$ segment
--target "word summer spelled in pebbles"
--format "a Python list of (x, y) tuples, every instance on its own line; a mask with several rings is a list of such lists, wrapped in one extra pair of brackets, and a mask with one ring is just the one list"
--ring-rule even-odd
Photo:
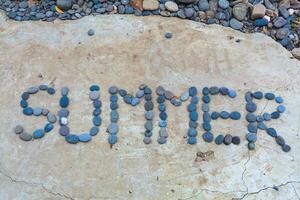
[[(168, 131), (168, 122), (167, 105), (169, 104), (175, 107), (181, 106), (189, 100), (187, 104), (187, 111), (189, 115), (188, 129), (186, 133), (187, 137), (187, 143), (194, 146), (198, 141), (198, 130), (202, 129), (202, 140), (209, 143), (213, 142), (218, 145), (223, 144), (228, 145), (232, 144), (239, 145), (242, 139), (238, 136), (233, 134), (219, 134), (215, 137), (212, 130), (213, 128), (211, 124), (211, 120), (240, 120), (242, 117), (240, 111), (211, 111), (210, 106), (211, 98), (217, 95), (229, 98), (235, 98), (237, 95), (236, 91), (225, 87), (219, 87), (215, 86), (202, 88), (201, 92), (194, 86), (188, 88), (179, 95), (177, 95), (161, 86), (156, 87), (155, 92), (145, 84), (141, 84), (135, 93), (128, 92), (127, 90), (113, 86), (108, 89), (110, 96), (110, 122), (106, 130), (108, 134), (108, 143), (112, 146), (118, 142), (119, 123), (118, 102), (120, 97), (125, 104), (135, 107), (144, 101), (144, 108), (145, 112), (144, 117), (145, 121), (144, 128), (145, 128), (143, 141), (146, 145), (152, 143), (154, 125), (153, 120), (155, 112), (154, 109), (154, 95), (156, 96), (156, 100), (159, 118), (157, 124), (159, 128), (158, 135), (156, 141), (160, 144), (166, 144), (169, 136)], [(74, 144), (81, 142), (85, 143), (90, 141), (92, 137), (97, 135), (102, 124), (102, 120), (101, 116), (102, 110), (102, 103), (100, 99), (100, 88), (97, 84), (89, 87), (89, 98), (91, 102), (93, 110), (91, 115), (92, 127), (84, 133), (77, 134), (71, 133), (68, 124), (68, 116), (70, 112), (68, 109), (70, 103), (68, 87), (61, 87), (61, 97), (59, 101), (60, 109), (56, 115), (51, 112), (46, 108), (38, 107), (34, 108), (30, 107), (28, 100), (30, 96), (35, 94), (40, 91), (44, 91), (51, 95), (55, 95), (55, 89), (46, 85), (41, 85), (38, 87), (31, 87), (21, 94), (20, 106), (24, 115), (31, 116), (45, 116), (48, 121), (44, 127), (39, 129), (34, 130), (32, 134), (26, 132), (24, 127), (20, 124), (15, 127), (15, 133), (19, 135), (20, 139), (24, 141), (29, 141), (42, 138), (55, 127), (54, 126), (58, 118), (60, 127), (59, 134), (64, 137), (67, 143)], [(273, 137), (275, 141), (285, 153), (292, 149), (285, 141), (283, 136), (279, 135), (274, 127), (268, 127), (265, 122), (277, 119), (287, 110), (283, 104), (283, 98), (272, 93), (264, 93), (260, 91), (250, 92), (245, 93), (246, 109), (247, 113), (244, 117), (248, 124), (245, 128), (245, 138), (248, 142), (248, 150), (254, 150), (257, 139), (258, 130), (265, 131), (269, 136)], [(278, 105), (275, 111), (268, 113), (256, 114), (257, 106), (255, 102), (263, 99), (270, 101), (275, 101)], [(201, 107), (202, 121), (201, 127), (198, 122), (200, 115), (198, 111)], [(200, 106), (198, 105), (201, 100), (203, 102)]]

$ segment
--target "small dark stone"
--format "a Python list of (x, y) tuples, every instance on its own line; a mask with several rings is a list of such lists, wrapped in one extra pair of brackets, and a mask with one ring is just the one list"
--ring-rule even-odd
[(265, 97), (267, 100), (271, 100), (275, 99), (275, 95), (272, 93), (267, 93), (266, 92)]
[(240, 143), (240, 137), (236, 136), (235, 135), (232, 139), (232, 143), (236, 145), (239, 145)]
[(285, 152), (289, 152), (291, 149), (292, 148), (288, 145), (286, 144), (282, 146), (282, 150)]
[(246, 110), (249, 112), (255, 112), (257, 108), (256, 104), (254, 103), (249, 102), (249, 103), (246, 104)]
[(215, 143), (218, 145), (222, 144), (224, 139), (224, 136), (221, 134), (219, 135), (215, 138)]
[(275, 129), (273, 128), (268, 128), (267, 131), (268, 134), (273, 137), (277, 137), (277, 133)]
[(79, 142), (79, 137), (76, 135), (70, 134), (66, 136), (65, 139), (68, 143), (73, 144), (75, 144)]
[(232, 135), (228, 134), (226, 135), (225, 136), (223, 141), (225, 145), (230, 145), (232, 141)]
[(168, 32), (165, 33), (165, 38), (170, 39), (172, 38), (172, 33)]
[(279, 136), (276, 136), (275, 139), (276, 143), (281, 146), (285, 145), (285, 141), (283, 137)]
[(203, 140), (207, 142), (212, 142), (214, 138), (212, 133), (210, 132), (205, 132), (202, 136)]
[(263, 97), (263, 93), (259, 91), (253, 93), (253, 97), (257, 99), (262, 99)]

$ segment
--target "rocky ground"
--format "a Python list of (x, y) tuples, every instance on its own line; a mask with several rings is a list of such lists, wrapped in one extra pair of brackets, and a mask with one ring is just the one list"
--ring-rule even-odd
[(296, 58), (300, 58), (299, 40), (300, 28), (300, 3), (296, 0), (236, 0), (232, 1), (224, 0), (128, 0), (118, 0), (114, 1), (108, 0), (92, 0), (88, 1), (80, 0), (56, 0), (58, 1), (45, 0), (36, 2), (24, 0), (18, 1), (4, 0), (0, 0), (0, 8), (4, 10), (10, 18), (18, 21), (35, 20), (41, 20), (51, 22), (58, 18), (62, 20), (70, 19), (75, 20), (91, 14), (112, 14), (116, 13), (123, 14), (133, 14), (137, 16), (160, 15), (166, 17), (178, 17), (184, 19), (188, 19), (209, 24), (218, 24), (245, 32), (262, 32), (269, 36), (291, 51)]
[[(195, 200), (204, 199), (259, 199), (294, 200), (299, 199), (300, 191), (299, 123), (300, 119), (300, 64), (290, 53), (272, 39), (262, 34), (243, 34), (228, 28), (173, 18), (150, 16), (146, 18), (124, 15), (90, 16), (74, 21), (56, 21), (52, 23), (36, 22), (17, 22), (9, 20), (3, 12), (0, 16), (0, 78), (1, 82), (0, 115), (0, 199), (18, 200), (55, 199), (97, 200), (104, 199), (121, 200), (133, 199), (140, 200), (191, 199)], [(234, 99), (219, 97), (214, 98), (211, 103), (211, 109), (222, 110), (237, 110), (243, 115), (240, 121), (218, 120), (212, 124), (214, 132), (233, 133), (242, 139), (240, 145), (218, 146), (212, 143), (204, 143), (199, 135), (198, 145), (188, 145), (186, 139), (188, 116), (185, 105), (177, 108), (168, 104), (168, 124), (169, 136), (167, 144), (161, 145), (155, 142), (149, 145), (143, 143), (144, 121), (144, 110), (142, 105), (134, 108), (120, 102), (119, 141), (112, 149), (108, 146), (106, 128), (109, 123), (109, 96), (107, 89), (113, 84), (134, 92), (141, 83), (146, 83), (152, 88), (162, 85), (177, 95), (193, 84), (200, 90), (204, 86), (225, 86), (237, 90), (238, 96)], [(54, 130), (41, 139), (29, 142), (21, 141), (12, 129), (18, 124), (22, 124), (29, 132), (45, 124), (46, 119), (42, 117), (27, 117), (23, 115), (19, 103), (21, 93), (31, 85), (52, 84), (58, 90), (66, 84), (70, 89), (70, 107), (69, 126), (75, 132), (86, 131), (90, 126), (91, 113), (88, 87), (95, 82), (101, 86), (101, 99), (103, 103), (102, 123), (99, 134), (88, 144), (69, 145), (58, 133), (59, 126), (55, 124)], [(283, 97), (286, 111), (280, 119), (267, 122), (280, 132), (293, 149), (288, 153), (283, 153), (272, 137), (259, 130), (255, 151), (248, 151), (245, 136), (247, 123), (244, 119), (246, 113), (244, 95), (249, 90), (255, 91), (272, 92)], [(30, 99), (29, 103), (33, 106), (45, 106), (54, 113), (58, 112), (60, 95), (58, 91), (53, 97), (40, 93)], [(257, 101), (259, 112), (274, 110), (275, 104), (264, 101)], [(158, 127), (154, 128), (153, 134), (154, 142), (158, 136)], [(93, 37), (86, 34), (90, 28), (94, 30)], [(172, 37), (168, 39), (164, 36), (167, 32), (172, 33)], [(158, 121), (158, 110), (155, 114), (154, 122)]]

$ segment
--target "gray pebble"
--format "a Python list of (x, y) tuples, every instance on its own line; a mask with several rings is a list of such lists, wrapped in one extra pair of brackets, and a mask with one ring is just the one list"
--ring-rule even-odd
[(107, 129), (107, 131), (111, 134), (116, 134), (117, 133), (119, 129), (117, 123), (110, 123), (110, 124)]
[(109, 93), (112, 94), (116, 94), (118, 92), (118, 88), (114, 86), (111, 86), (109, 89)]
[(180, 99), (181, 101), (185, 101), (188, 100), (189, 96), (189, 90), (186, 90), (181, 94)]
[(167, 141), (165, 137), (159, 137), (157, 141), (159, 144), (165, 144)]
[(144, 143), (146, 144), (150, 144), (152, 141), (151, 137), (145, 137), (143, 140)]
[(116, 110), (112, 110), (114, 111), (111, 111), (110, 115), (111, 119), (111, 122), (117, 122), (119, 118), (119, 114)]
[(167, 138), (168, 136), (167, 130), (164, 126), (164, 128), (160, 128), (159, 132), (159, 136), (162, 137)]
[(146, 111), (145, 114), (145, 118), (148, 120), (152, 120), (153, 118), (153, 111)]
[(24, 132), (20, 134), (19, 137), (20, 139), (24, 141), (28, 141), (32, 140), (32, 135), (28, 133)]
[(38, 92), (39, 90), (39, 88), (37, 87), (31, 87), (29, 88), (28, 88), (27, 92), (30, 94), (34, 94)]
[(138, 90), (136, 94), (137, 99), (138, 98), (142, 98), (144, 95), (144, 90)]
[(38, 107), (39, 108), (34, 108), (33, 110), (33, 114), (36, 116), (40, 116), (42, 113), (43, 109)]
[(17, 134), (21, 134), (24, 130), (23, 126), (19, 125), (18, 124), (15, 128), (15, 133)]
[(42, 112), (42, 114), (43, 116), (47, 116), (49, 112), (49, 110), (48, 109), (44, 109), (43, 107)]
[(209, 111), (209, 104), (203, 103), (202, 106), (202, 111), (207, 112)]
[(144, 126), (146, 130), (151, 131), (153, 130), (153, 124), (152, 120), (147, 120)]
[(55, 123), (57, 120), (56, 116), (53, 114), (49, 112), (47, 116), (47, 120), (51, 123)]
[(158, 86), (156, 89), (156, 91), (157, 95), (161, 95), (161, 96), (165, 94), (165, 90), (162, 86)]
[(59, 134), (63, 136), (65, 136), (69, 134), (70, 134), (70, 130), (68, 126), (61, 126), (59, 130)]
[(69, 113), (69, 110), (65, 108), (63, 108), (58, 112), (58, 116), (61, 117), (66, 117), (64, 118), (68, 117)]
[(90, 91), (89, 96), (90, 99), (93, 100), (99, 99), (100, 95), (99, 91)]
[(88, 35), (91, 36), (93, 36), (95, 32), (94, 31), (93, 29), (89, 29), (88, 31)]
[(65, 86), (61, 88), (61, 95), (65, 96), (68, 95), (69, 91), (68, 87)]
[(170, 91), (165, 91), (164, 95), (166, 99), (171, 100), (174, 96), (174, 94)]

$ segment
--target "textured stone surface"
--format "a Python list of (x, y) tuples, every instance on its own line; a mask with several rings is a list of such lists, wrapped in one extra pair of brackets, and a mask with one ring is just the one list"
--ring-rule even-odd
[[(0, 199), (71, 199), (110, 200), (145, 199), (149, 200), (182, 199), (230, 199), (234, 198), (255, 199), (297, 199), (300, 192), (299, 124), (300, 118), (300, 63), (295, 59), (291, 59), (291, 54), (273, 40), (261, 34), (244, 34), (214, 25), (210, 26), (184, 20), (155, 17), (113, 16), (86, 17), (80, 20), (63, 22), (57, 21), (53, 23), (31, 22), (18, 23), (6, 20), (0, 14), (0, 81), (6, 85), (1, 87), (0, 110)], [(198, 145), (188, 145), (185, 136), (187, 132), (188, 123), (187, 102), (181, 107), (175, 108), (168, 102), (168, 142), (164, 145), (157, 145), (158, 129), (155, 125), (152, 138), (153, 142), (149, 145), (143, 144), (144, 120), (143, 104), (134, 108), (120, 101), (120, 116), (118, 138), (118, 143), (111, 149), (107, 142), (107, 135), (105, 131), (109, 123), (109, 96), (107, 89), (113, 84), (134, 93), (141, 83), (147, 83), (154, 92), (156, 86), (161, 85), (178, 96), (191, 85), (197, 86), (199, 91), (205, 86), (226, 86), (237, 90), (238, 96), (234, 99), (222, 96), (214, 96), (210, 105), (211, 110), (220, 111), (224, 110), (241, 112), (242, 116), (241, 121), (225, 120), (217, 120), (212, 123), (213, 132), (241, 136), (241, 145), (218, 145), (204, 143), (201, 137), (203, 130), (198, 126)], [(45, 116), (35, 117), (24, 116), (19, 106), (20, 95), (30, 85), (55, 84), (56, 90), (66, 85), (70, 88), (69, 124), (72, 133), (88, 132), (91, 126), (91, 105), (88, 94), (90, 84), (100, 84), (103, 107), (102, 117), (103, 121), (99, 134), (87, 144), (70, 145), (66, 143), (63, 137), (58, 134), (59, 127), (57, 123), (52, 131), (39, 140), (28, 142), (21, 141), (14, 132), (14, 127), (18, 124), (22, 124), (27, 132), (32, 133), (35, 129), (42, 128), (46, 121)], [(283, 153), (273, 138), (260, 130), (256, 144), (256, 150), (249, 153), (247, 149), (244, 93), (250, 89), (273, 92), (285, 99), (286, 111), (279, 120), (266, 122), (278, 130), (292, 148), (291, 153)], [(59, 110), (59, 92), (51, 96), (46, 93), (39, 93), (30, 98), (30, 105), (46, 107), (54, 114)], [(275, 110), (275, 102), (257, 101), (258, 112)], [(92, 27), (97, 34), (90, 38), (86, 33)], [(172, 39), (165, 39), (164, 34), (167, 30), (173, 33)], [(155, 105), (154, 125), (158, 122), (157, 103)], [(278, 186), (278, 191), (272, 189), (273, 185)]]

